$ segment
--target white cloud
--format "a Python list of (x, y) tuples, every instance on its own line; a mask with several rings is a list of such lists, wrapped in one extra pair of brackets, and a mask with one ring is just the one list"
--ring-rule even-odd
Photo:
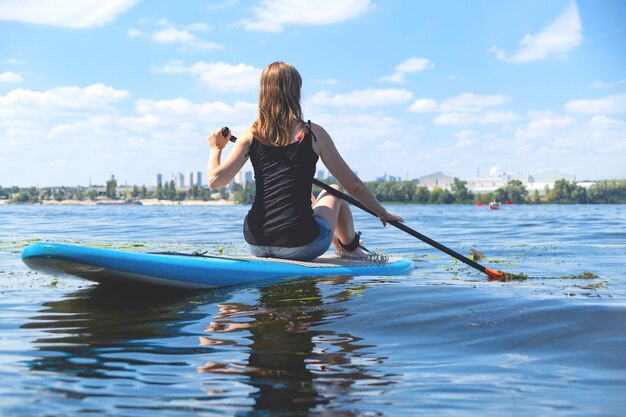
[(132, 28), (127, 31), (128, 38), (129, 37), (138, 37), (145, 36), (145, 33), (138, 29)]
[(136, 112), (140, 117), (151, 116), (160, 121), (173, 121), (178, 124), (181, 120), (189, 120), (199, 122), (216, 121), (214, 122), (227, 121), (232, 124), (252, 123), (256, 117), (257, 107), (256, 103), (237, 101), (233, 106), (222, 102), (195, 103), (183, 98), (175, 98), (177, 99), (161, 100), (143, 99), (137, 100), (135, 107)]
[(337, 94), (333, 95), (326, 91), (321, 91), (315, 94), (310, 100), (311, 104), (346, 107), (369, 107), (395, 105), (403, 104), (412, 99), (412, 92), (402, 89), (378, 89), (368, 88), (370, 89), (358, 90), (343, 94)]
[(626, 133), (626, 122), (619, 120), (609, 118), (605, 116), (596, 115), (591, 118), (588, 122), (588, 126), (589, 126), (595, 129), (603, 129), (607, 130), (612, 129), (621, 129)]
[(482, 95), (471, 93), (464, 93), (457, 96), (446, 99), (440, 106), (440, 110), (443, 112), (476, 112), (481, 111), (484, 107), (497, 106), (508, 102), (512, 99), (507, 96), (499, 94), (495, 95)]
[(481, 140), (481, 147), (495, 151), (499, 160), (507, 160), (507, 172), (516, 169), (522, 169), (532, 172), (536, 172), (550, 168), (575, 174), (579, 177), (596, 178), (610, 176), (624, 176), (623, 157), (626, 147), (626, 122), (599, 115), (593, 116), (588, 121), (578, 120), (573, 116), (566, 114), (558, 114), (548, 111), (531, 111), (523, 124), (511, 129), (501, 129), (499, 136), (485, 141)]
[(205, 23), (192, 23), (184, 26), (184, 28), (190, 31), (201, 32), (208, 32), (212, 30), (211, 26)]
[[(407, 125), (400, 119), (384, 115), (355, 113), (343, 111), (338, 112), (334, 111), (330, 113), (307, 112), (307, 117), (323, 126), (326, 131), (330, 134), (338, 149), (351, 168), (359, 173), (372, 177), (374, 173), (397, 172), (398, 167), (404, 171), (403, 166), (411, 169), (415, 168), (415, 158), (410, 157), (411, 153), (407, 152), (398, 152), (398, 150), (414, 143), (418, 135), (417, 128)], [(372, 158), (373, 151), (380, 156), (390, 156), (388, 157)], [(391, 145), (391, 141), (397, 145)]]
[(582, 41), (582, 26), (576, 3), (572, 2), (568, 9), (551, 23), (538, 33), (533, 35), (528, 34), (522, 38), (519, 44), (519, 49), (511, 55), (509, 55), (497, 46), (492, 46), (488, 51), (495, 54), (499, 60), (516, 63), (523, 63), (550, 57), (558, 57), (563, 55), (568, 51), (580, 45)]
[(234, 7), (238, 4), (238, 0), (224, 0), (219, 2), (218, 1), (214, 1), (209, 4), (205, 5), (208, 10), (222, 10)]
[(261, 5), (252, 9), (253, 18), (242, 20), (245, 30), (256, 30), (270, 32), (281, 32), (285, 25), (325, 25), (338, 23), (356, 18), (375, 6), (368, 0), (318, 0), (314, 1), (306, 0), (262, 0)]
[(435, 117), (434, 123), (438, 125), (452, 125), (457, 126), (481, 124), (509, 123), (518, 119), (517, 115), (515, 113), (508, 111), (487, 111), (482, 113), (443, 113)]
[(0, 5), (0, 20), (10, 20), (28, 23), (41, 24), (73, 28), (83, 28), (100, 27), (112, 21), (119, 15), (125, 12), (136, 4), (138, 0), (110, 0), (106, 1), (96, 0), (4, 0)]
[(626, 122), (609, 118), (605, 116), (597, 116), (592, 117), (589, 121), (585, 123), (583, 130), (587, 133), (588, 137), (595, 141), (595, 151), (607, 158), (615, 158), (620, 160), (620, 164), (623, 173), (623, 157), (626, 151)]
[(22, 78), (20, 74), (10, 71), (7, 71), (0, 73), (0, 83), (14, 83), (21, 82)]
[(185, 30), (181, 30), (173, 28), (168, 28), (161, 30), (154, 33), (151, 38), (153, 41), (161, 43), (173, 43), (177, 42), (182, 43), (188, 43), (195, 40), (195, 36), (189, 32)]
[[(217, 102), (195, 103), (183, 98), (174, 98), (166, 100), (139, 99), (129, 111), (122, 101), (130, 96), (128, 92), (100, 84), (86, 87), (67, 86), (38, 91), (16, 89), (0, 97), (0, 174), (6, 183), (26, 181), (25, 185), (39, 184), (44, 185), (86, 183), (91, 176), (95, 181), (104, 181), (113, 173), (119, 178), (134, 178), (149, 184), (154, 173), (204, 169), (208, 152), (206, 136), (223, 123), (227, 123), (237, 132), (254, 120), (257, 104), (239, 101), (232, 104)], [(65, 169), (56, 169), (53, 161), (66, 160)]]
[(440, 105), (436, 100), (428, 98), (421, 98), (416, 100), (407, 110), (416, 113), (430, 113), (437, 112), (441, 113), (434, 118), (434, 123), (438, 125), (455, 125), (460, 126), (464, 125), (481, 124), (509, 123), (518, 119), (517, 115), (511, 111), (491, 110), (487, 110), (484, 108), (499, 106), (512, 100), (510, 97), (501, 94), (491, 95), (482, 95), (471, 93), (465, 93), (445, 99)]
[(258, 87), (260, 76), (262, 70), (253, 66), (242, 63), (234, 65), (222, 62), (205, 62), (201, 61), (186, 67), (181, 61), (172, 61), (157, 70), (159, 72), (174, 74), (190, 74), (197, 78), (202, 84), (211, 89), (218, 91), (234, 91), (239, 92), (253, 90)]
[(82, 88), (73, 86), (57, 87), (43, 91), (37, 91), (22, 89), (17, 89), (0, 98), (0, 106), (11, 109), (15, 109), (19, 108), (23, 110), (31, 111), (35, 109), (66, 110), (71, 109), (79, 111), (97, 109), (101, 110), (110, 108), (113, 103), (123, 100), (129, 97), (130, 93), (124, 90), (118, 90), (103, 84), (95, 84)]
[(417, 100), (407, 109), (412, 112), (419, 113), (423, 113), (434, 112), (438, 111), (439, 107), (436, 100), (427, 98), (422, 98)]
[(578, 113), (596, 114), (617, 113), (626, 113), (626, 93), (619, 94), (596, 99), (587, 99), (573, 100), (566, 103), (565, 106), (566, 110)]
[(11, 65), (15, 65), (19, 63), (19, 61), (13, 58), (8, 58), (10, 59), (3, 60), (2, 63), (3, 64)]
[(393, 74), (388, 76), (383, 76), (379, 78), (379, 81), (384, 81), (398, 83), (405, 83), (406, 74), (423, 71), (429, 68), (435, 67), (433, 63), (428, 59), (424, 58), (411, 57), (405, 61), (395, 67), (395, 70)]
[[(211, 30), (210, 26), (204, 23), (193, 23), (182, 25), (176, 25), (170, 22), (166, 19), (161, 19), (156, 22), (157, 29), (153, 31), (147, 38), (151, 41), (162, 44), (179, 44), (183, 49), (198, 50), (212, 50), (221, 49), (221, 45), (217, 43), (200, 39), (196, 34), (199, 32), (207, 32)], [(141, 30), (133, 28), (126, 33), (130, 37), (140, 37), (147, 35)]]
[(558, 116), (550, 112), (530, 112), (529, 115), (530, 121), (525, 127), (518, 127), (515, 133), (515, 138), (525, 138), (529, 139), (534, 138), (539, 138), (554, 137), (562, 134), (564, 131), (575, 123), (575, 119), (570, 116)]
[(469, 129), (457, 132), (453, 135), (458, 139), (457, 145), (462, 147), (471, 146), (477, 142), (477, 135), (475, 131)]
[(626, 83), (626, 79), (622, 79), (611, 83), (606, 83), (602, 81), (597, 81), (591, 84), (590, 87), (596, 89), (607, 89), (619, 86), (625, 83)]

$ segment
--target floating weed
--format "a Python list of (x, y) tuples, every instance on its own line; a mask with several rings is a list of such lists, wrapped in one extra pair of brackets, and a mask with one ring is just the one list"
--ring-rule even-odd
[(509, 259), (490, 259), (489, 262), (494, 262), (492, 263), (504, 266), (513, 266), (518, 265)]
[(510, 260), (497, 259), (493, 259), (489, 261), (491, 262), (502, 266), (516, 266), (517, 264), (510, 261)]
[(479, 261), (485, 259), (485, 254), (473, 247), (470, 249), (469, 259), (473, 260), (474, 261)]
[(319, 296), (315, 296), (313, 297), (293, 298), (278, 300), (276, 301), (279, 302), (287, 302), (302, 301), (306, 301), (319, 300), (323, 297)]
[(347, 294), (352, 296), (361, 297), (364, 293), (364, 291), (368, 288), (372, 286), (370, 285), (359, 285), (347, 289), (346, 292)]
[(90, 242), (88, 243), (83, 243), (81, 244), (89, 247), (98, 248), (108, 249), (113, 247), (113, 245), (109, 243), (98, 243)]
[(422, 255), (423, 258), (427, 258), (434, 259), (442, 258), (443, 256), (444, 255), (436, 254), (426, 254)]
[(133, 243), (129, 244), (124, 244), (115, 246), (115, 248), (120, 249), (130, 249), (140, 247), (144, 247), (145, 245), (141, 243)]
[(603, 282), (594, 283), (590, 283), (582, 285), (574, 285), (574, 287), (579, 288), (585, 290), (597, 290), (606, 288), (606, 287), (608, 283), (607, 281), (601, 281)]
[(503, 273), (503, 277), (502, 279), (498, 279), (496, 280), (504, 282), (515, 281), (524, 281), (528, 279), (530, 277), (524, 273), (515, 274), (499, 271)]
[(565, 275), (560, 278), (564, 279), (598, 279), (599, 277), (598, 275), (590, 272), (584, 272), (579, 274), (573, 275)]

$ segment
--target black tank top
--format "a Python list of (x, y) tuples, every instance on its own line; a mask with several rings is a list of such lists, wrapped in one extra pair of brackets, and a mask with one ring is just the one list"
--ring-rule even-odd
[(256, 194), (251, 208), (244, 222), (244, 237), (247, 242), (254, 245), (292, 247), (303, 246), (314, 240), (319, 235), (319, 227), (313, 216), (311, 205), (312, 180), (315, 174), (316, 163), (319, 157), (312, 148), (312, 135), (309, 121), (303, 140), (284, 146), (268, 146), (253, 138), (249, 153), (253, 167), (256, 185)]

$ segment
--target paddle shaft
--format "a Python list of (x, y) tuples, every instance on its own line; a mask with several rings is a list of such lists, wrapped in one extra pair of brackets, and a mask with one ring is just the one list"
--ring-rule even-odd
[[(440, 250), (466, 264), (482, 272), (487, 274), (487, 268), (451, 249), (441, 244), (398, 221), (388, 221), (388, 223), (401, 230)], [(329, 193), (346, 201), (376, 217), (378, 217), (378, 215), (354, 198), (314, 178), (312, 183), (325, 190)]]

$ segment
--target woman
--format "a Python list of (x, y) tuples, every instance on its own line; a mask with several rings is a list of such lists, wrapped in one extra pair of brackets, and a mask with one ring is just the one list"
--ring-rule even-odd
[(261, 77), (257, 120), (240, 135), (226, 160), (221, 163), (221, 152), (229, 141), (230, 132), (224, 137), (220, 128), (208, 137), (210, 148), (208, 175), (209, 188), (217, 188), (226, 186), (250, 157), (253, 166), (256, 184), (256, 195), (251, 209), (244, 222), (244, 236), (253, 254), (262, 257), (274, 257), (305, 261), (312, 260), (326, 252), (332, 242), (338, 256), (362, 258), (368, 254), (360, 244), (359, 234), (355, 233), (351, 212), (347, 203), (323, 190), (311, 208), (311, 192), (316, 162), (320, 158), (329, 171), (347, 191), (376, 213), (384, 225), (388, 221), (403, 221), (401, 217), (387, 211), (349, 167), (338, 152), (330, 136), (321, 126), (303, 121), (300, 100), (302, 80), (295, 67), (283, 62), (274, 62), (263, 70)]

